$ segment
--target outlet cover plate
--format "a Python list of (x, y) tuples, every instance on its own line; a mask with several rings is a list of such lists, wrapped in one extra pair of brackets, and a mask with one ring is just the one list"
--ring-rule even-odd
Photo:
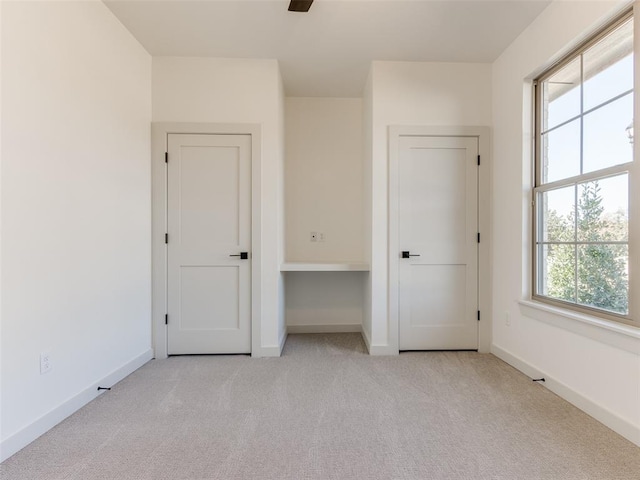
[(40, 355), (40, 374), (44, 374), (49, 372), (52, 368), (50, 352), (42, 352)]

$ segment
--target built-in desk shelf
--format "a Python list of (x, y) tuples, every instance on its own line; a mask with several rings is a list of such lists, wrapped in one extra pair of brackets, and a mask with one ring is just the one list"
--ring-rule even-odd
[(323, 271), (328, 272), (351, 271), (370, 271), (369, 263), (333, 263), (315, 262), (311, 263), (307, 262), (288, 262), (281, 264), (280, 271), (287, 272), (306, 272)]

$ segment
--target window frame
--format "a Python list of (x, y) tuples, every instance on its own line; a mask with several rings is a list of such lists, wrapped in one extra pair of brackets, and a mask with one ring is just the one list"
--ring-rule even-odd
[[(627, 21), (635, 18), (631, 7), (603, 27), (538, 76), (532, 83), (533, 93), (533, 184), (531, 191), (531, 205), (532, 209), (531, 220), (531, 299), (543, 303), (575, 312), (634, 326), (639, 326), (633, 316), (635, 312), (631, 294), (634, 283), (632, 276), (635, 270), (631, 267), (637, 262), (630, 256), (636, 250), (631, 248), (632, 238), (631, 194), (634, 179), (633, 170), (635, 151), (631, 161), (597, 170), (542, 184), (542, 169), (543, 165), (542, 152), (542, 124), (543, 120), (542, 109), (543, 104), (541, 83), (568, 65)], [(628, 286), (628, 311), (627, 315), (550, 297), (538, 293), (541, 287), (542, 278), (538, 276), (539, 267), (538, 228), (542, 223), (542, 210), (538, 211), (538, 194), (573, 185), (578, 185), (591, 181), (609, 178), (623, 174), (628, 175), (629, 190), (628, 207), (628, 219), (629, 225), (627, 243), (629, 255)], [(587, 113), (603, 107), (630, 93), (626, 91), (586, 111), (581, 107), (580, 115), (571, 119), (584, 117)], [(638, 72), (634, 72), (634, 88), (630, 91), (633, 96), (634, 112), (636, 103), (635, 78)], [(634, 47), (634, 59), (637, 54)], [(581, 138), (584, 133), (581, 126)]]

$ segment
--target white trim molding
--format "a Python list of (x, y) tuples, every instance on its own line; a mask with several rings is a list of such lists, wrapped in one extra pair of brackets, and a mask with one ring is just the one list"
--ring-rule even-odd
[(153, 358), (153, 351), (150, 349), (137, 356), (99, 380), (95, 382), (22, 429), (4, 440), (0, 445), (0, 462), (2, 462), (29, 444), (87, 404), (105, 392), (96, 390), (100, 386), (110, 387), (123, 379), (145, 364)]
[(261, 342), (261, 308), (262, 302), (260, 278), (262, 257), (261, 250), (261, 187), (262, 183), (261, 148), (261, 126), (257, 124), (182, 123), (154, 122), (152, 126), (152, 147), (151, 151), (152, 183), (152, 324), (153, 344), (156, 358), (162, 359), (168, 357), (167, 336), (167, 328), (165, 324), (165, 315), (167, 311), (167, 258), (164, 237), (167, 230), (167, 176), (165, 158), (167, 150), (167, 139), (169, 134), (251, 135), (251, 186), (252, 233), (251, 237), (252, 253), (251, 278), (251, 353), (253, 357), (268, 356), (279, 356), (272, 354), (274, 350), (279, 352), (279, 347), (262, 347)]
[(397, 346), (394, 346), (386, 344), (372, 344), (369, 336), (364, 328), (362, 328), (361, 334), (368, 352), (372, 356), (397, 356), (399, 353)]
[(491, 348), (491, 353), (531, 378), (544, 378), (545, 382), (540, 384), (575, 406), (625, 438), (637, 445), (640, 446), (640, 427), (634, 424), (630, 421), (615, 414), (608, 409), (576, 391), (565, 384), (552, 377), (545, 372), (521, 358), (502, 348), (494, 344)]
[(478, 351), (485, 353), (490, 352), (492, 329), (491, 287), (491, 162), (490, 131), (489, 127), (477, 126), (389, 126), (389, 164), (388, 189), (389, 193), (388, 216), (388, 266), (389, 270), (388, 289), (388, 321), (389, 345), (382, 347), (369, 346), (370, 353), (386, 351), (398, 352), (399, 307), (398, 288), (399, 265), (397, 252), (399, 251), (398, 226), (398, 181), (399, 141), (402, 136), (474, 137), (478, 139), (479, 154), (481, 158), (478, 175), (479, 187), (478, 210), (478, 226), (482, 241), (479, 243), (478, 259), (479, 279), (478, 284), (478, 307), (481, 312), (481, 319), (479, 323)]
[[(277, 345), (265, 346), (261, 347), (260, 352), (261, 350), (260, 357), (280, 357), (284, 348), (288, 334), (285, 329), (285, 332), (281, 336), (279, 340), (279, 344)], [(257, 357), (256, 356), (252, 354), (253, 357)]]

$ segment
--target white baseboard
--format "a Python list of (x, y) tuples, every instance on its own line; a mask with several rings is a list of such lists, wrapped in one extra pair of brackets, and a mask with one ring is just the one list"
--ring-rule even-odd
[(395, 356), (399, 355), (399, 350), (387, 344), (382, 345), (369, 345), (369, 354), (373, 356)]
[(288, 334), (286, 325), (285, 328), (281, 334), (278, 345), (262, 346), (258, 348), (253, 348), (251, 354), (251, 358), (276, 357), (280, 357), (284, 348)]
[(252, 358), (273, 357), (280, 357), (284, 348), (285, 343), (288, 335), (287, 327), (286, 326), (280, 337), (278, 345), (262, 346), (258, 349), (253, 349), (251, 354)]
[(594, 418), (625, 438), (637, 445), (640, 446), (640, 427), (621, 417), (612, 412), (608, 409), (577, 392), (567, 385), (559, 381), (517, 356), (498, 346), (493, 344), (491, 349), (491, 353), (520, 371), (531, 378), (545, 378), (545, 382), (539, 384), (544, 386), (559, 396)]
[(370, 356), (395, 356), (399, 355), (399, 351), (397, 348), (393, 348), (387, 344), (381, 345), (376, 345), (372, 344), (370, 339), (365, 329), (362, 329), (361, 333)]
[(358, 333), (362, 332), (362, 328), (361, 324), (335, 324), (331, 325), (323, 324), (317, 324), (315, 325), (288, 325), (287, 327), (288, 333), (293, 334), (322, 333)]
[(280, 345), (273, 345), (271, 346), (266, 346), (260, 347), (259, 351), (252, 351), (252, 358), (275, 357), (281, 357), (281, 350)]
[(132, 373), (153, 358), (153, 350), (149, 349), (101, 379), (97, 381), (30, 424), (1, 442), (0, 447), (0, 462), (5, 460), (29, 444), (68, 417), (93, 400), (102, 393), (97, 390), (97, 386), (112, 386)]

